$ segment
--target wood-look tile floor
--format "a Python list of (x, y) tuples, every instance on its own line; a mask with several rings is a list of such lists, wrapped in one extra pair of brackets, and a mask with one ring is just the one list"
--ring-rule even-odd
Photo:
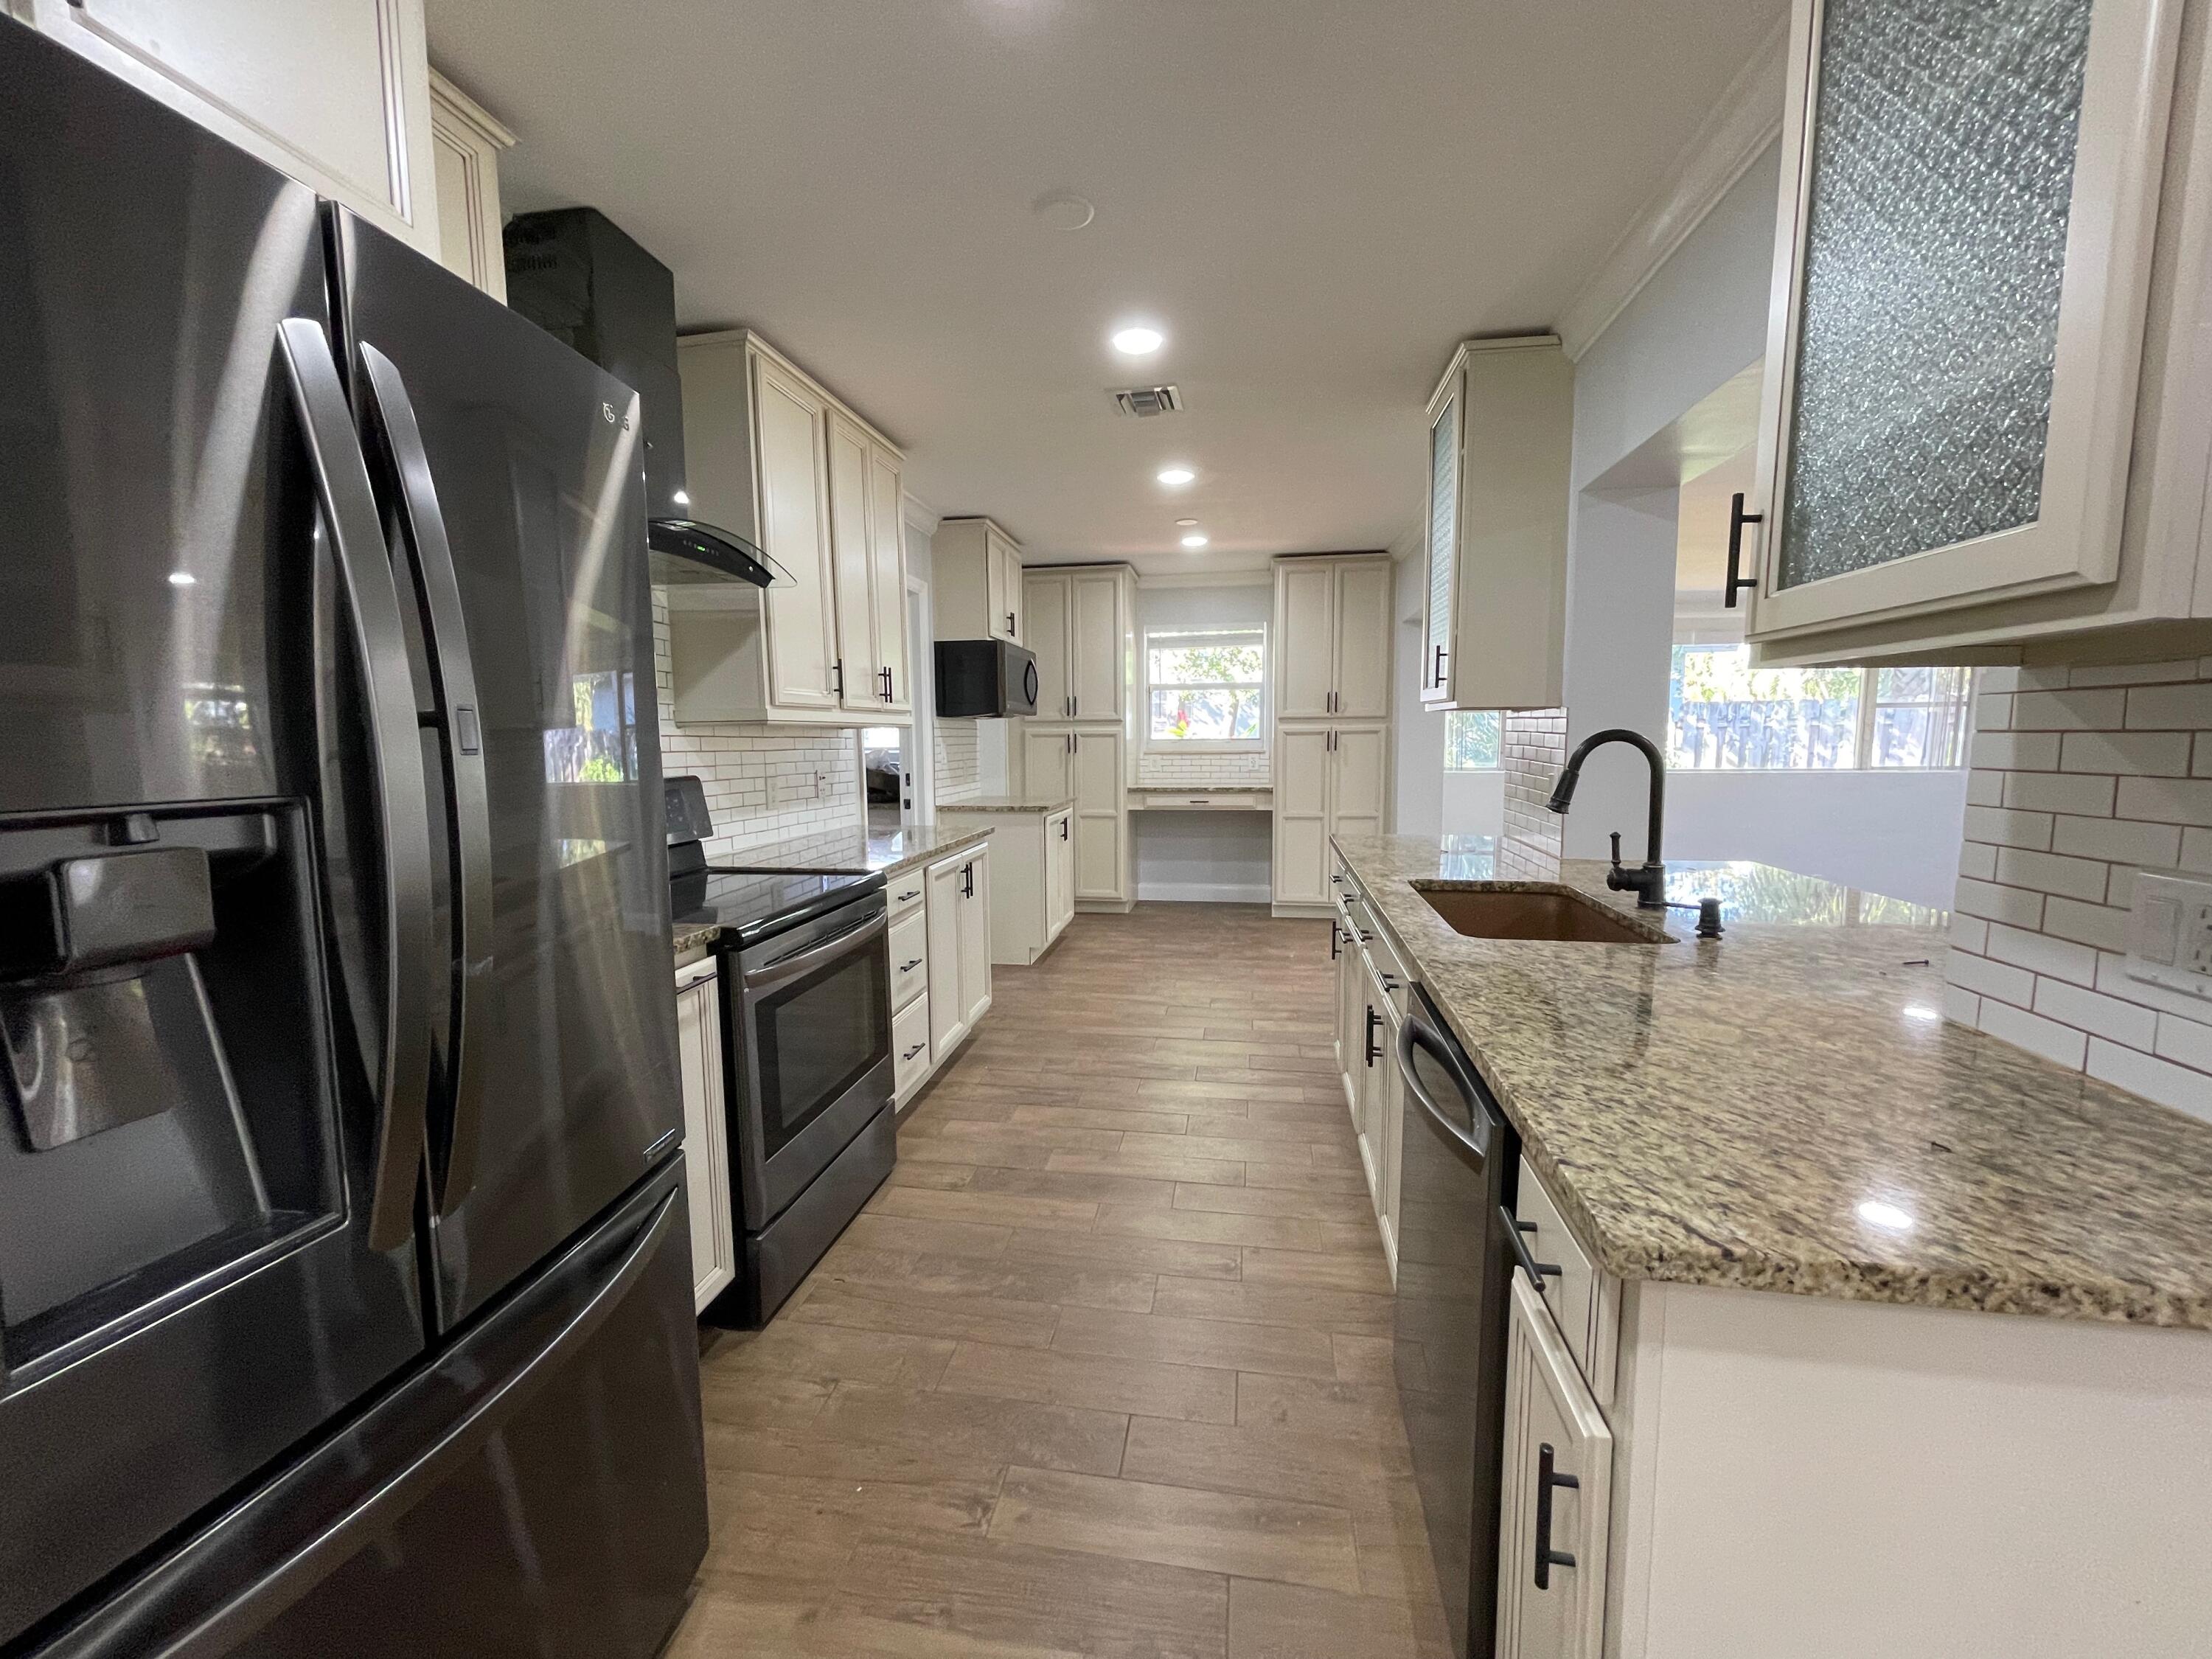
[(1391, 1377), (1390, 1285), (1331, 1053), (1333, 979), (1324, 924), (1272, 921), (1261, 908), (1146, 904), (1127, 916), (1082, 915), (1037, 968), (995, 969), (994, 1010), (902, 1123), (896, 1171), (766, 1331), (714, 1338), (702, 1363), (713, 1535), (694, 1606), (669, 1651), (677, 1659), (770, 1655), (1016, 1659), (1435, 1659), (1449, 1653)]

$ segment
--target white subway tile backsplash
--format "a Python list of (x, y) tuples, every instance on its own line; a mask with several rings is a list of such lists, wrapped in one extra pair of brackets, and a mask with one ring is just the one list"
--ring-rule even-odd
[(2119, 817), (2185, 825), (2212, 825), (2212, 781), (2190, 781), (2171, 778), (2123, 778), (2119, 783), (2115, 809)]
[(2023, 969), (1998, 963), (1955, 948), (1948, 954), (1946, 981), (1978, 994), (1985, 1000), (1998, 999), (2024, 1008), (2033, 1002), (2036, 976)]
[(1996, 879), (2001, 884), (2089, 901), (2102, 900), (2107, 884), (2108, 867), (2103, 862), (2004, 847), (1998, 851)]
[(2130, 711), (2130, 696), (2145, 695), (2118, 690), (2070, 690), (2057, 691), (2021, 691), (2014, 696), (2009, 728), (2014, 732), (2043, 731), (2105, 730), (2121, 725)]
[(2138, 1048), (2149, 1049), (2155, 1041), (2161, 1017), (2149, 1009), (2056, 979), (2040, 979), (2036, 988), (2035, 1012), (2094, 1036)]
[[(2140, 686), (2127, 691), (2124, 725), (2130, 730), (2165, 730), (2193, 732), (2212, 727), (2212, 683)], [(2111, 723), (2100, 721), (2092, 723), (2104, 726)]]
[(1946, 1016), (2149, 1097), (2212, 1119), (2212, 1002), (2129, 977), (2123, 953), (2137, 869), (2175, 866), (2212, 874), (2212, 657), (2188, 661), (1981, 671), (1969, 797), (1948, 963)]
[(2055, 819), (2052, 848), (2057, 853), (2126, 863), (2132, 866), (2149, 865), (2170, 866), (2179, 855), (2181, 831), (2179, 826), (2112, 818), (2062, 816)]
[(2047, 850), (2052, 840), (2052, 816), (2046, 812), (2021, 811), (2009, 809), (1968, 806), (1965, 813), (1965, 839), (2006, 847)]
[(2023, 772), (2001, 775), (2002, 805), (2008, 808), (2069, 814), (2109, 817), (2112, 812), (2117, 785), (2114, 777), (2061, 773)]
[(2058, 770), (2062, 734), (2055, 732), (1978, 732), (1971, 743), (1970, 763), (1973, 767), (2018, 770)]
[(2086, 1068), (2092, 1076), (2198, 1117), (2212, 1121), (2212, 1076), (2107, 1041), (2097, 1038), (2090, 1042)]
[(2030, 970), (2038, 975), (2051, 976), (2085, 987), (2095, 984), (2098, 957), (2094, 949), (2042, 933), (1998, 924), (1990, 927), (1986, 953), (1994, 959)]
[(1998, 1001), (1984, 1000), (1978, 1013), (1980, 1030), (2075, 1071), (2082, 1070), (2088, 1038), (2083, 1031)]
[(2043, 894), (1963, 877), (1957, 883), (1954, 906), (1958, 912), (2026, 928), (2036, 928), (2042, 921)]
[(2185, 776), (2190, 769), (2190, 741), (2186, 733), (2154, 733), (2069, 732), (2063, 737), (2060, 769), (2069, 773), (2105, 774), (2115, 775)]

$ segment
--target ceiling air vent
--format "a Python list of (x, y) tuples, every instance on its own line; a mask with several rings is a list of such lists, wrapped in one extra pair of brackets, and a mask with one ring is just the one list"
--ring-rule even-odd
[(1179, 390), (1172, 386), (1118, 389), (1111, 393), (1118, 415), (1146, 417), (1179, 412), (1183, 409)]

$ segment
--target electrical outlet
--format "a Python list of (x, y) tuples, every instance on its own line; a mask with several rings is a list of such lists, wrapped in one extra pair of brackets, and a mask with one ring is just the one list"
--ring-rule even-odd
[(2212, 1001), (2212, 878), (2172, 872), (2139, 871), (2135, 878), (2127, 933), (2126, 973), (2130, 976)]

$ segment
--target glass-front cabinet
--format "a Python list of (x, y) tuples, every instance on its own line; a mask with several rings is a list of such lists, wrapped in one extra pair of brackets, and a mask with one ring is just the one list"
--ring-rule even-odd
[(2180, 7), (2170, 0), (1798, 0), (1791, 39), (1776, 256), (1757, 481), (1737, 536), (1753, 641), (1787, 642), (1829, 629), (2113, 583), (2118, 574)]

